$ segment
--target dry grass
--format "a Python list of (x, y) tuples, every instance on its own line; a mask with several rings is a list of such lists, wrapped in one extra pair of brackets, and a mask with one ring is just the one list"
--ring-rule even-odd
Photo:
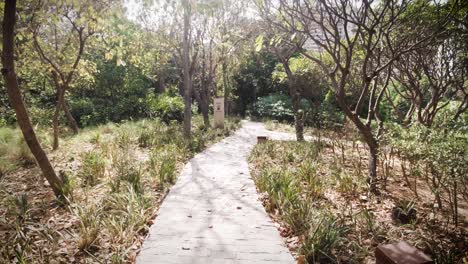
[[(157, 121), (146, 120), (119, 124), (111, 124), (85, 129), (76, 136), (69, 136), (62, 140), (60, 150), (49, 153), (52, 162), (63, 178), (68, 179), (69, 199), (70, 203), (66, 206), (62, 206), (58, 203), (36, 167), (24, 168), (15, 164), (13, 168), (5, 172), (0, 180), (0, 239), (7, 242), (0, 244), (0, 263), (132, 263), (151, 224), (168, 188), (174, 183), (177, 174), (187, 160), (197, 152), (228, 134), (238, 127), (238, 121), (229, 123), (228, 130), (209, 130), (204, 133), (197, 131), (202, 118), (196, 117), (194, 124), (195, 142), (182, 140), (181, 125), (177, 124), (166, 125)], [(13, 151), (7, 150), (1, 157), (9, 157)], [(9, 144), (15, 137), (11, 137), (4, 143)], [(11, 164), (10, 159), (6, 159), (7, 166)]]

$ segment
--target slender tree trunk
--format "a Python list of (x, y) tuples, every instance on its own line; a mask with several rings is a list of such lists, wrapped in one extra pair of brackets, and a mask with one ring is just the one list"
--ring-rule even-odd
[(290, 69), (288, 61), (283, 61), (282, 63), (284, 67), (287, 74), (288, 80), (288, 84), (289, 92), (292, 103), (294, 118), (296, 136), (296, 140), (299, 141), (304, 141), (304, 132), (303, 115), (300, 110), (300, 95), (297, 91), (296, 87), (296, 83), (295, 76)]
[(184, 25), (183, 48), (183, 62), (184, 84), (184, 101), (185, 105), (184, 112), (184, 134), (185, 138), (191, 138), (191, 102), (192, 96), (191, 85), (192, 87), (190, 72), (190, 57), (189, 42), (191, 11), (189, 0), (184, 0), (183, 4), (184, 8)]
[(206, 89), (207, 89), (205, 85), (202, 89), (200, 97), (200, 105), (205, 127), (208, 128), (210, 127), (209, 114), (209, 105), (208, 101), (209, 101)]
[(367, 180), (370, 188), (370, 191), (374, 193), (378, 193), (377, 180), (377, 172), (378, 152), (379, 144), (372, 132), (370, 125), (366, 125), (360, 120), (358, 115), (350, 110), (344, 101), (344, 94), (340, 93), (335, 93), (335, 97), (338, 104), (343, 111), (345, 115), (344, 116), (350, 119), (354, 123), (356, 127), (359, 131), (363, 138), (369, 148), (368, 159), (368, 176)]
[(2, 59), (3, 67), (1, 72), (4, 78), (9, 99), (17, 117), (17, 121), (27, 144), (41, 169), (44, 176), (47, 180), (56, 196), (60, 198), (63, 196), (62, 187), (63, 183), (60, 178), (56, 175), (55, 171), (47, 157), (38, 140), (30, 120), (24, 103), (20, 91), (14, 66), (14, 32), (16, 9), (16, 0), (5, 1), (3, 27), (3, 50)]
[(376, 191), (377, 193), (377, 173), (378, 153), (378, 145), (374, 138), (369, 138), (370, 142), (367, 143), (369, 148), (368, 167), (368, 178), (367, 180), (370, 187), (370, 191), (375, 193)]
[(204, 88), (206, 84), (202, 83), (201, 91), (197, 91), (197, 89), (192, 89), (194, 90), (193, 92), (195, 99), (197, 102), (199, 106), (199, 110), (201, 111), (203, 118), (205, 128), (211, 127), (210, 126), (209, 118), (208, 99), (206, 95), (206, 88)]
[(53, 150), (57, 150), (59, 147), (59, 118), (61, 107), (62, 107), (61, 104), (62, 101), (60, 99), (62, 95), (62, 89), (58, 88), (57, 93), (57, 98), (56, 105), (53, 118)]
[(227, 66), (225, 62), (223, 62), (222, 67), (223, 82), (224, 92), (224, 102), (225, 112), (225, 116), (228, 116), (229, 114), (229, 96), (230, 92), (229, 87), (227, 76)]
[(208, 107), (206, 106), (202, 106), (202, 112), (204, 123), (205, 128), (209, 128), (210, 126), (209, 115), (208, 111)]
[(290, 89), (291, 93), (293, 110), (294, 116), (295, 127), (296, 135), (296, 140), (299, 141), (304, 141), (304, 134), (303, 113), (301, 113), (300, 108), (300, 98), (296, 91), (296, 89), (292, 88), (294, 89)]
[(65, 89), (62, 89), (62, 95), (60, 98), (61, 101), (61, 105), (67, 119), (69, 125), (75, 135), (78, 134), (79, 130), (79, 128), (77, 122), (73, 116), (72, 115), (70, 111), (68, 103), (65, 99)]

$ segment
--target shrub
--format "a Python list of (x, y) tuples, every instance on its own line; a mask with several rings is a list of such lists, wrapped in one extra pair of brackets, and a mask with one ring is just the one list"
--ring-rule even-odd
[(104, 177), (106, 169), (106, 163), (104, 158), (101, 153), (96, 151), (92, 151), (84, 154), (82, 160), (82, 167), (80, 173), (79, 171), (79, 176), (83, 179), (83, 183), (86, 185), (93, 186), (99, 183), (100, 179)]
[(17, 142), (17, 148), (12, 157), (15, 160), (22, 166), (25, 167), (30, 167), (35, 165), (36, 161), (27, 144), (23, 137), (20, 137)]
[(151, 153), (150, 160), (150, 166), (152, 173), (158, 177), (159, 181), (163, 188), (165, 188), (167, 184), (174, 184), (176, 177), (176, 156), (177, 156), (175, 152), (170, 150), (170, 148), (166, 148), (166, 150), (157, 149), (153, 149)]
[(184, 103), (182, 97), (178, 96), (171, 96), (166, 93), (160, 95), (156, 97), (152, 96), (148, 97), (149, 115), (151, 117), (158, 117), (166, 123), (170, 123), (170, 121), (175, 120), (179, 122), (183, 121)]
[(149, 197), (142, 195), (133, 188), (129, 186), (125, 191), (109, 194), (108, 199), (105, 200), (103, 204), (103, 209), (106, 213), (106, 218), (104, 222), (110, 234), (113, 241), (119, 241), (119, 243), (130, 244), (134, 239), (136, 233), (142, 230), (145, 226), (151, 213), (150, 209), (152, 205), (151, 200)]
[(101, 212), (100, 208), (99, 208), (94, 205), (83, 207), (78, 207), (73, 210), (75, 214), (79, 220), (79, 230), (80, 236), (78, 242), (78, 248), (81, 250), (88, 250), (97, 244), (98, 237), (100, 228), (101, 216)]
[(331, 263), (335, 262), (333, 258), (333, 251), (337, 246), (341, 239), (342, 240), (347, 230), (344, 224), (341, 220), (330, 214), (319, 211), (318, 213), (311, 218), (311, 227), (305, 235), (303, 245), (301, 249), (302, 253), (304, 254), (309, 263)]
[(304, 161), (301, 165), (298, 170), (298, 176), (307, 184), (305, 190), (309, 198), (313, 200), (317, 199), (323, 196), (324, 190), (324, 185), (322, 181), (317, 173), (316, 166), (312, 161)]
[[(291, 122), (294, 121), (294, 113), (293, 113), (291, 100), (289, 96), (281, 94), (272, 94), (267, 96), (259, 98), (254, 107), (254, 114), (261, 118), (269, 118), (274, 119), (280, 121), (287, 121)], [(309, 103), (305, 100), (301, 100), (300, 107), (304, 112), (310, 109)]]

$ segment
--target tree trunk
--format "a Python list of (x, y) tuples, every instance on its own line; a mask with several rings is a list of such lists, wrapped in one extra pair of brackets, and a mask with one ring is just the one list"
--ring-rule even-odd
[(202, 89), (200, 97), (200, 106), (204, 122), (205, 129), (210, 127), (209, 114), (209, 105), (208, 100), (209, 100), (207, 95), (206, 86), (202, 88)]
[(75, 135), (78, 134), (79, 130), (78, 124), (77, 123), (75, 119), (72, 115), (70, 111), (68, 103), (65, 99), (65, 89), (62, 89), (62, 96), (60, 97), (61, 103), (62, 108), (68, 121), (68, 123), (70, 127)]
[(31, 123), (24, 103), (20, 91), (14, 66), (14, 32), (16, 9), (16, 0), (5, 1), (3, 27), (3, 48), (2, 61), (3, 65), (2, 74), (4, 78), (7, 91), (10, 102), (15, 111), (17, 117), (17, 121), (27, 144), (41, 169), (44, 176), (47, 180), (56, 196), (60, 198), (63, 196), (62, 187), (63, 183), (57, 175), (40, 144), (36, 136), (35, 132)]
[(229, 114), (229, 92), (230, 94), (229, 88), (227, 76), (227, 66), (225, 62), (223, 62), (222, 67), (223, 82), (224, 92), (224, 100), (225, 116), (228, 116)]
[(371, 125), (366, 125), (360, 120), (358, 115), (350, 110), (344, 101), (344, 93), (335, 93), (335, 98), (338, 104), (343, 111), (345, 115), (344, 116), (350, 119), (354, 123), (356, 127), (359, 131), (363, 138), (369, 148), (368, 163), (368, 179), (367, 179), (370, 189), (371, 193), (378, 193), (377, 180), (377, 172), (378, 150), (379, 146), (377, 141), (375, 137), (372, 133)]
[(57, 93), (57, 98), (55, 110), (53, 118), (53, 150), (57, 150), (59, 147), (59, 116), (61, 108), (61, 101), (60, 99), (62, 95), (62, 89), (58, 88)]
[(210, 126), (209, 116), (208, 111), (208, 107), (206, 106), (202, 106), (202, 112), (204, 123), (205, 128), (209, 128)]
[(304, 136), (303, 132), (304, 128), (303, 119), (303, 115), (300, 110), (300, 94), (297, 92), (296, 87), (295, 75), (294, 75), (289, 66), (289, 62), (287, 61), (283, 61), (282, 63), (284, 67), (287, 74), (288, 80), (288, 84), (289, 92), (292, 103), (294, 118), (296, 136), (296, 140), (299, 141), (304, 141)]
[(184, 86), (184, 101), (185, 105), (184, 112), (184, 135), (187, 139), (191, 137), (191, 103), (192, 95), (191, 86), (192, 86), (190, 73), (190, 69), (189, 44), (190, 46), (189, 39), (190, 24), (191, 14), (190, 5), (188, 0), (184, 0), (183, 4), (184, 8), (184, 25), (183, 48), (183, 64)]
[(300, 110), (300, 98), (295, 90), (296, 89), (290, 89), (291, 93), (293, 93), (292, 98), (292, 102), (294, 117), (296, 136), (296, 140), (299, 141), (304, 141), (304, 132), (303, 134), (304, 129), (303, 114)]
[(197, 91), (197, 89), (193, 89), (194, 96), (196, 101), (197, 101), (199, 108), (200, 111), (203, 117), (204, 124), (205, 128), (209, 128), (210, 127), (209, 116), (209, 112), (208, 99), (206, 95), (206, 88), (204, 88), (206, 84), (202, 84), (201, 91)]
[(378, 146), (376, 141), (372, 138), (370, 143), (368, 143), (369, 148), (368, 167), (368, 178), (367, 180), (370, 187), (370, 191), (374, 193), (378, 192), (377, 191), (377, 173), (378, 153)]

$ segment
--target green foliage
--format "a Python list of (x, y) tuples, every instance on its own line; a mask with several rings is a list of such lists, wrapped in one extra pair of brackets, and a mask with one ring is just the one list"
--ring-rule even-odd
[(312, 222), (311, 227), (305, 236), (303, 245), (301, 251), (306, 257), (309, 263), (319, 263), (334, 262), (333, 254), (333, 250), (337, 247), (338, 243), (342, 240), (347, 231), (347, 229), (340, 219), (328, 213), (320, 213), (320, 211), (310, 218)]
[(268, 199), (265, 206), (267, 210), (273, 213), (277, 212), (292, 234), (303, 237), (300, 250), (309, 263), (327, 263), (336, 261), (336, 253), (340, 248), (340, 244), (348, 231), (347, 225), (343, 219), (333, 215), (323, 200), (324, 196), (325, 181), (317, 171), (317, 165), (320, 157), (321, 145), (311, 142), (281, 142), (270, 141), (255, 146), (250, 157), (250, 161), (256, 164), (254, 179), (259, 190), (268, 194)]
[[(294, 119), (294, 114), (292, 108), (292, 103), (290, 97), (286, 95), (280, 94), (272, 94), (267, 96), (258, 98), (254, 108), (254, 114), (262, 118), (269, 118), (274, 119), (280, 121), (287, 121), (292, 122)], [(309, 111), (310, 107), (309, 103), (305, 100), (301, 100), (300, 107), (303, 111)]]
[(93, 246), (97, 246), (98, 242), (98, 237), (100, 230), (101, 213), (100, 208), (96, 207), (96, 206), (92, 204), (85, 207), (79, 207), (72, 209), (75, 213), (79, 220), (79, 232), (80, 236), (78, 242), (78, 248), (81, 250), (90, 250)]
[(256, 101), (258, 97), (262, 97), (272, 93), (277, 93), (282, 91), (286, 91), (286, 86), (271, 78), (271, 76), (275, 68), (278, 61), (275, 57), (267, 52), (261, 52), (259, 53), (254, 53), (247, 56), (240, 66), (239, 72), (235, 74), (233, 78), (236, 84), (236, 89), (233, 91), (236, 97), (236, 104), (239, 109), (238, 111), (241, 115), (250, 114), (249, 109)]
[(165, 150), (159, 149), (155, 149), (151, 152), (150, 161), (150, 165), (152, 176), (157, 176), (160, 184), (164, 188), (171, 185), (175, 183), (176, 175), (176, 157), (175, 148), (169, 148)]
[(159, 117), (163, 122), (169, 123), (173, 120), (180, 122), (183, 120), (184, 103), (182, 97), (178, 96), (172, 96), (166, 93), (159, 95), (155, 97), (148, 97), (149, 115), (151, 117)]
[(154, 92), (151, 86), (150, 80), (137, 68), (131, 65), (118, 65), (116, 60), (107, 61), (104, 57), (95, 55), (92, 59), (96, 61), (97, 70), (94, 74), (92, 82), (82, 81), (75, 87), (76, 93), (73, 93), (70, 99), (71, 110), (73, 115), (82, 126), (106, 123), (110, 121), (115, 122), (146, 117), (149, 109), (149, 105), (146, 101), (147, 97), (151, 96)]
[(124, 242), (123, 245), (131, 246), (131, 243), (138, 232), (145, 229), (145, 226), (151, 214), (151, 199), (148, 197), (137, 192), (136, 190), (129, 186), (121, 192), (116, 192), (109, 194), (109, 198), (105, 200), (102, 206), (106, 217), (103, 222), (108, 230), (111, 237), (111, 241), (115, 242), (120, 241)]
[[(442, 206), (440, 196), (443, 191), (448, 191), (454, 223), (457, 223), (457, 207), (455, 203), (457, 193), (462, 194), (464, 198), (468, 197), (468, 188), (466, 187), (468, 182), (468, 169), (466, 165), (468, 162), (468, 132), (466, 124), (466, 114), (461, 116), (459, 120), (455, 121), (443, 115), (453, 116), (448, 109), (446, 114), (441, 113), (430, 128), (417, 123), (413, 124), (408, 128), (403, 128), (397, 125), (389, 126), (389, 132), (387, 135), (387, 142), (397, 149), (398, 153), (402, 160), (408, 163), (413, 174), (412, 177), (419, 177), (421, 174), (432, 179), (427, 181), (440, 206)], [(415, 173), (417, 171), (423, 173)]]
[(100, 152), (95, 151), (91, 151), (84, 154), (82, 160), (82, 167), (79, 175), (82, 179), (84, 185), (94, 186), (94, 185), (98, 184), (100, 180), (105, 176), (106, 168), (106, 164), (105, 160), (103, 156)]
[(32, 167), (35, 163), (35, 159), (25, 141), (22, 136), (21, 132), (17, 129), (13, 129), (8, 127), (0, 127), (0, 177), (11, 171), (19, 166), (26, 167)]

